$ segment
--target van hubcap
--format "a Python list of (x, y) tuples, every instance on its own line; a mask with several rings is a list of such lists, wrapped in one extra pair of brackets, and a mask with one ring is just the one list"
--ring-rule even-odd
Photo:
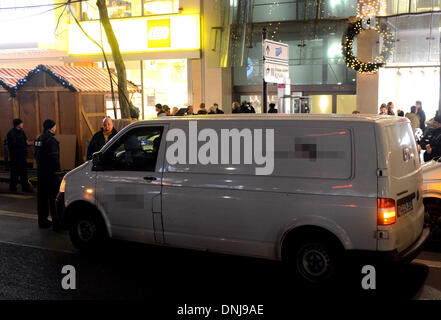
[(317, 277), (321, 276), (327, 271), (329, 264), (329, 257), (326, 253), (319, 249), (315, 248), (307, 248), (304, 252), (301, 263), (306, 273), (312, 276)]
[(85, 220), (83, 220), (78, 223), (77, 230), (77, 232), (79, 237), (82, 241), (87, 242), (91, 240), (94, 236), (96, 232), (96, 228), (94, 224), (89, 221)]

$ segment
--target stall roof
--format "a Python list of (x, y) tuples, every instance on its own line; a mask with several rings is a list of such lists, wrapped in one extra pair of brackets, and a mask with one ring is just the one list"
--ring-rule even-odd
[[(4, 87), (11, 95), (15, 96), (15, 93), (32, 77), (42, 71), (47, 73), (62, 85), (74, 92), (92, 92), (111, 93), (111, 87), (107, 70), (98, 68), (88, 67), (72, 67), (60, 66), (40, 65), (33, 69), (19, 68), (0, 68), (0, 86)], [(129, 93), (139, 92), (139, 88), (128, 80), (127, 88)], [(114, 79), (114, 91), (117, 92), (117, 78), (116, 74), (112, 72), (112, 75)]]

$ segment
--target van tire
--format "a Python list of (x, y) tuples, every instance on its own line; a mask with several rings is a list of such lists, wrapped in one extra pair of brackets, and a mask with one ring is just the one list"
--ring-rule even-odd
[(69, 233), (71, 241), (75, 248), (82, 252), (95, 252), (99, 249), (103, 248), (108, 239), (107, 233), (104, 224), (100, 218), (97, 214), (89, 213), (82, 213), (72, 216), (69, 225)]
[(291, 244), (288, 255), (288, 261), (291, 266), (295, 268), (297, 277), (303, 282), (310, 284), (325, 284), (335, 279), (340, 269), (340, 264), (342, 257), (342, 250), (333, 240), (326, 237), (312, 237), (302, 240), (299, 239)]

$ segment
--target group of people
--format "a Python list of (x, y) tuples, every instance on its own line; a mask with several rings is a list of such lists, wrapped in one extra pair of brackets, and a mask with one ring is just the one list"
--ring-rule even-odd
[[(28, 193), (32, 193), (33, 189), (28, 179), (27, 165), (28, 147), (33, 145), (35, 148), (34, 156), (37, 166), (37, 200), (38, 224), (40, 228), (45, 229), (52, 227), (55, 231), (59, 231), (60, 227), (55, 210), (55, 200), (59, 190), (60, 182), (58, 174), (61, 170), (60, 161), (60, 152), (59, 143), (55, 137), (56, 129), (56, 125), (55, 121), (48, 119), (43, 122), (43, 132), (33, 141), (28, 139), (24, 130), (24, 124), (21, 119), (17, 118), (13, 120), (13, 127), (7, 134), (6, 144), (8, 148), (8, 156), (10, 159), (10, 183), (9, 188), (11, 193), (17, 193), (17, 184), (20, 184), (22, 192)], [(113, 137), (117, 132), (113, 126), (112, 118), (106, 117), (103, 121), (102, 127), (100, 131), (94, 134), (87, 150), (87, 159), (90, 160), (93, 154), (101, 149), (107, 141)], [(52, 221), (48, 220), (50, 214)]]
[(178, 107), (174, 107), (171, 111), (169, 105), (162, 105), (159, 103), (155, 105), (157, 117), (174, 116), (198, 115), (211, 114), (224, 114), (224, 112), (217, 103), (214, 103), (207, 111), (205, 103), (200, 103), (198, 112), (194, 114), (194, 110), (192, 105), (187, 106), (189, 107), (179, 109)]
[[(32, 145), (36, 146), (34, 155), (37, 166), (37, 176), (38, 180), (37, 197), (38, 223), (40, 228), (48, 228), (52, 226), (56, 232), (59, 228), (55, 213), (55, 199), (58, 193), (60, 183), (57, 172), (61, 171), (59, 156), (60, 151), (58, 141), (54, 138), (56, 130), (56, 124), (53, 120), (48, 119), (43, 122), (43, 132), (33, 141), (28, 139), (24, 131), (24, 124), (21, 119), (17, 118), (13, 120), (13, 127), (7, 134), (7, 138), (8, 154), (10, 158), (10, 183), (9, 188), (12, 193), (17, 193), (17, 184), (20, 183), (23, 192), (33, 193), (32, 187), (29, 182), (28, 177), (26, 160), (28, 155), (27, 148)], [(49, 212), (52, 217), (52, 222), (48, 220)]]
[(413, 128), (416, 129), (420, 128), (424, 132), (426, 125), (426, 116), (424, 111), (422, 107), (422, 101), (416, 101), (415, 105), (410, 108), (410, 111), (405, 114), (403, 110), (397, 110), (396, 114), (394, 110), (394, 106), (393, 102), (385, 103), (381, 104), (379, 115), (395, 115), (399, 116), (406, 117), (410, 120)]
[[(410, 112), (405, 113), (401, 110), (398, 110), (396, 115), (405, 117), (409, 119), (414, 132), (420, 128), (424, 136), (418, 141), (418, 143), (422, 150), (425, 150), (423, 156), (425, 162), (441, 156), (441, 116), (437, 112), (434, 118), (426, 122), (426, 116), (422, 106), (422, 101), (416, 101), (415, 105), (410, 108)], [(395, 115), (393, 102), (389, 102), (388, 104), (382, 104), (380, 107), (380, 115)]]
[[(196, 115), (215, 114), (224, 114), (224, 112), (216, 102), (211, 107), (207, 109), (205, 103), (200, 103), (197, 113), (194, 113), (194, 109), (191, 105), (186, 108), (182, 108), (180, 109), (176, 107), (172, 109), (167, 105), (162, 105), (158, 103), (155, 107), (156, 109), (157, 117), (174, 116)], [(232, 103), (232, 113), (256, 113), (255, 109), (251, 102), (244, 101), (241, 102), (243, 103), (235, 102)], [(275, 103), (270, 103), (269, 106), (268, 113), (278, 113)]]
[[(233, 102), (232, 107), (232, 113), (256, 113), (255, 109), (252, 104), (251, 102), (248, 102), (244, 100), (240, 105), (238, 102)], [(269, 106), (268, 113), (278, 113), (278, 109), (276, 109), (276, 104), (274, 103), (270, 103)]]

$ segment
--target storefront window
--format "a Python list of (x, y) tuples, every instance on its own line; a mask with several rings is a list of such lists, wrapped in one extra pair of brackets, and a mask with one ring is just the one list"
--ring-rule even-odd
[(317, 1), (299, 0), (284, 1), (262, 0), (254, 0), (253, 15), (253, 22), (285, 21), (294, 20), (302, 20), (315, 19), (317, 16)]
[(188, 104), (188, 90), (187, 67), (187, 59), (169, 59), (167, 60), (149, 60), (143, 61), (144, 69), (143, 68), (144, 86), (144, 105), (146, 106), (144, 118), (147, 119), (156, 117), (156, 114), (154, 106), (158, 103), (167, 105), (171, 108), (176, 107), (181, 108)]
[(414, 13), (436, 11), (441, 11), (441, 0), (388, 0), (382, 5), (386, 15), (393, 15), (407, 13)]
[(392, 56), (388, 65), (431, 65), (439, 63), (440, 33), (440, 23), (441, 13), (428, 13), (426, 14), (414, 15), (393, 17), (387, 18), (387, 23), (395, 27), (396, 31), (394, 35), (396, 39), (395, 45)]
[(439, 0), (411, 0), (411, 12), (419, 12), (436, 11), (440, 11), (441, 7), (441, 1)]
[[(177, 13), (179, 12), (179, 0), (106, 0), (108, 12), (110, 18), (122, 18), (153, 15)], [(94, 20), (99, 19), (99, 12), (97, 7), (95, 1), (85, 1), (81, 3), (82, 5), (82, 20)]]
[(434, 116), (439, 106), (439, 96), (440, 76), (438, 67), (407, 67), (403, 68), (384, 68), (380, 69), (379, 74), (378, 96), (379, 100), (377, 105), (391, 101), (395, 104), (395, 110), (402, 109), (405, 113), (410, 111), (411, 106), (415, 105), (415, 101), (421, 101), (424, 110), (426, 114), (426, 118), (429, 119)]
[(144, 15), (152, 15), (163, 14), (178, 13), (179, 11), (179, 0), (144, 0)]
[(352, 114), (353, 111), (357, 110), (356, 95), (337, 95), (337, 113), (340, 114)]
[[(323, 21), (317, 23), (305, 23), (301, 25), (292, 23), (281, 23), (277, 29), (268, 24), (267, 28), (271, 39), (276, 41), (280, 41), (289, 45), (289, 55), (290, 75), (291, 83), (295, 85), (326, 84), (353, 84), (356, 78), (356, 72), (345, 65), (341, 50), (341, 38), (345, 29), (345, 22), (335, 22), (331, 23)], [(253, 42), (251, 48), (247, 48), (248, 57), (246, 66), (238, 66), (233, 69), (234, 86), (253, 85), (260, 85), (262, 82), (262, 67), (261, 28), (256, 27), (252, 38)]]
[(310, 113), (315, 114), (328, 114), (332, 113), (332, 95), (313, 95), (309, 97), (313, 98), (312, 99), (312, 105)]
[(353, 16), (356, 16), (357, 12), (357, 0), (320, 0), (320, 18), (345, 18)]

